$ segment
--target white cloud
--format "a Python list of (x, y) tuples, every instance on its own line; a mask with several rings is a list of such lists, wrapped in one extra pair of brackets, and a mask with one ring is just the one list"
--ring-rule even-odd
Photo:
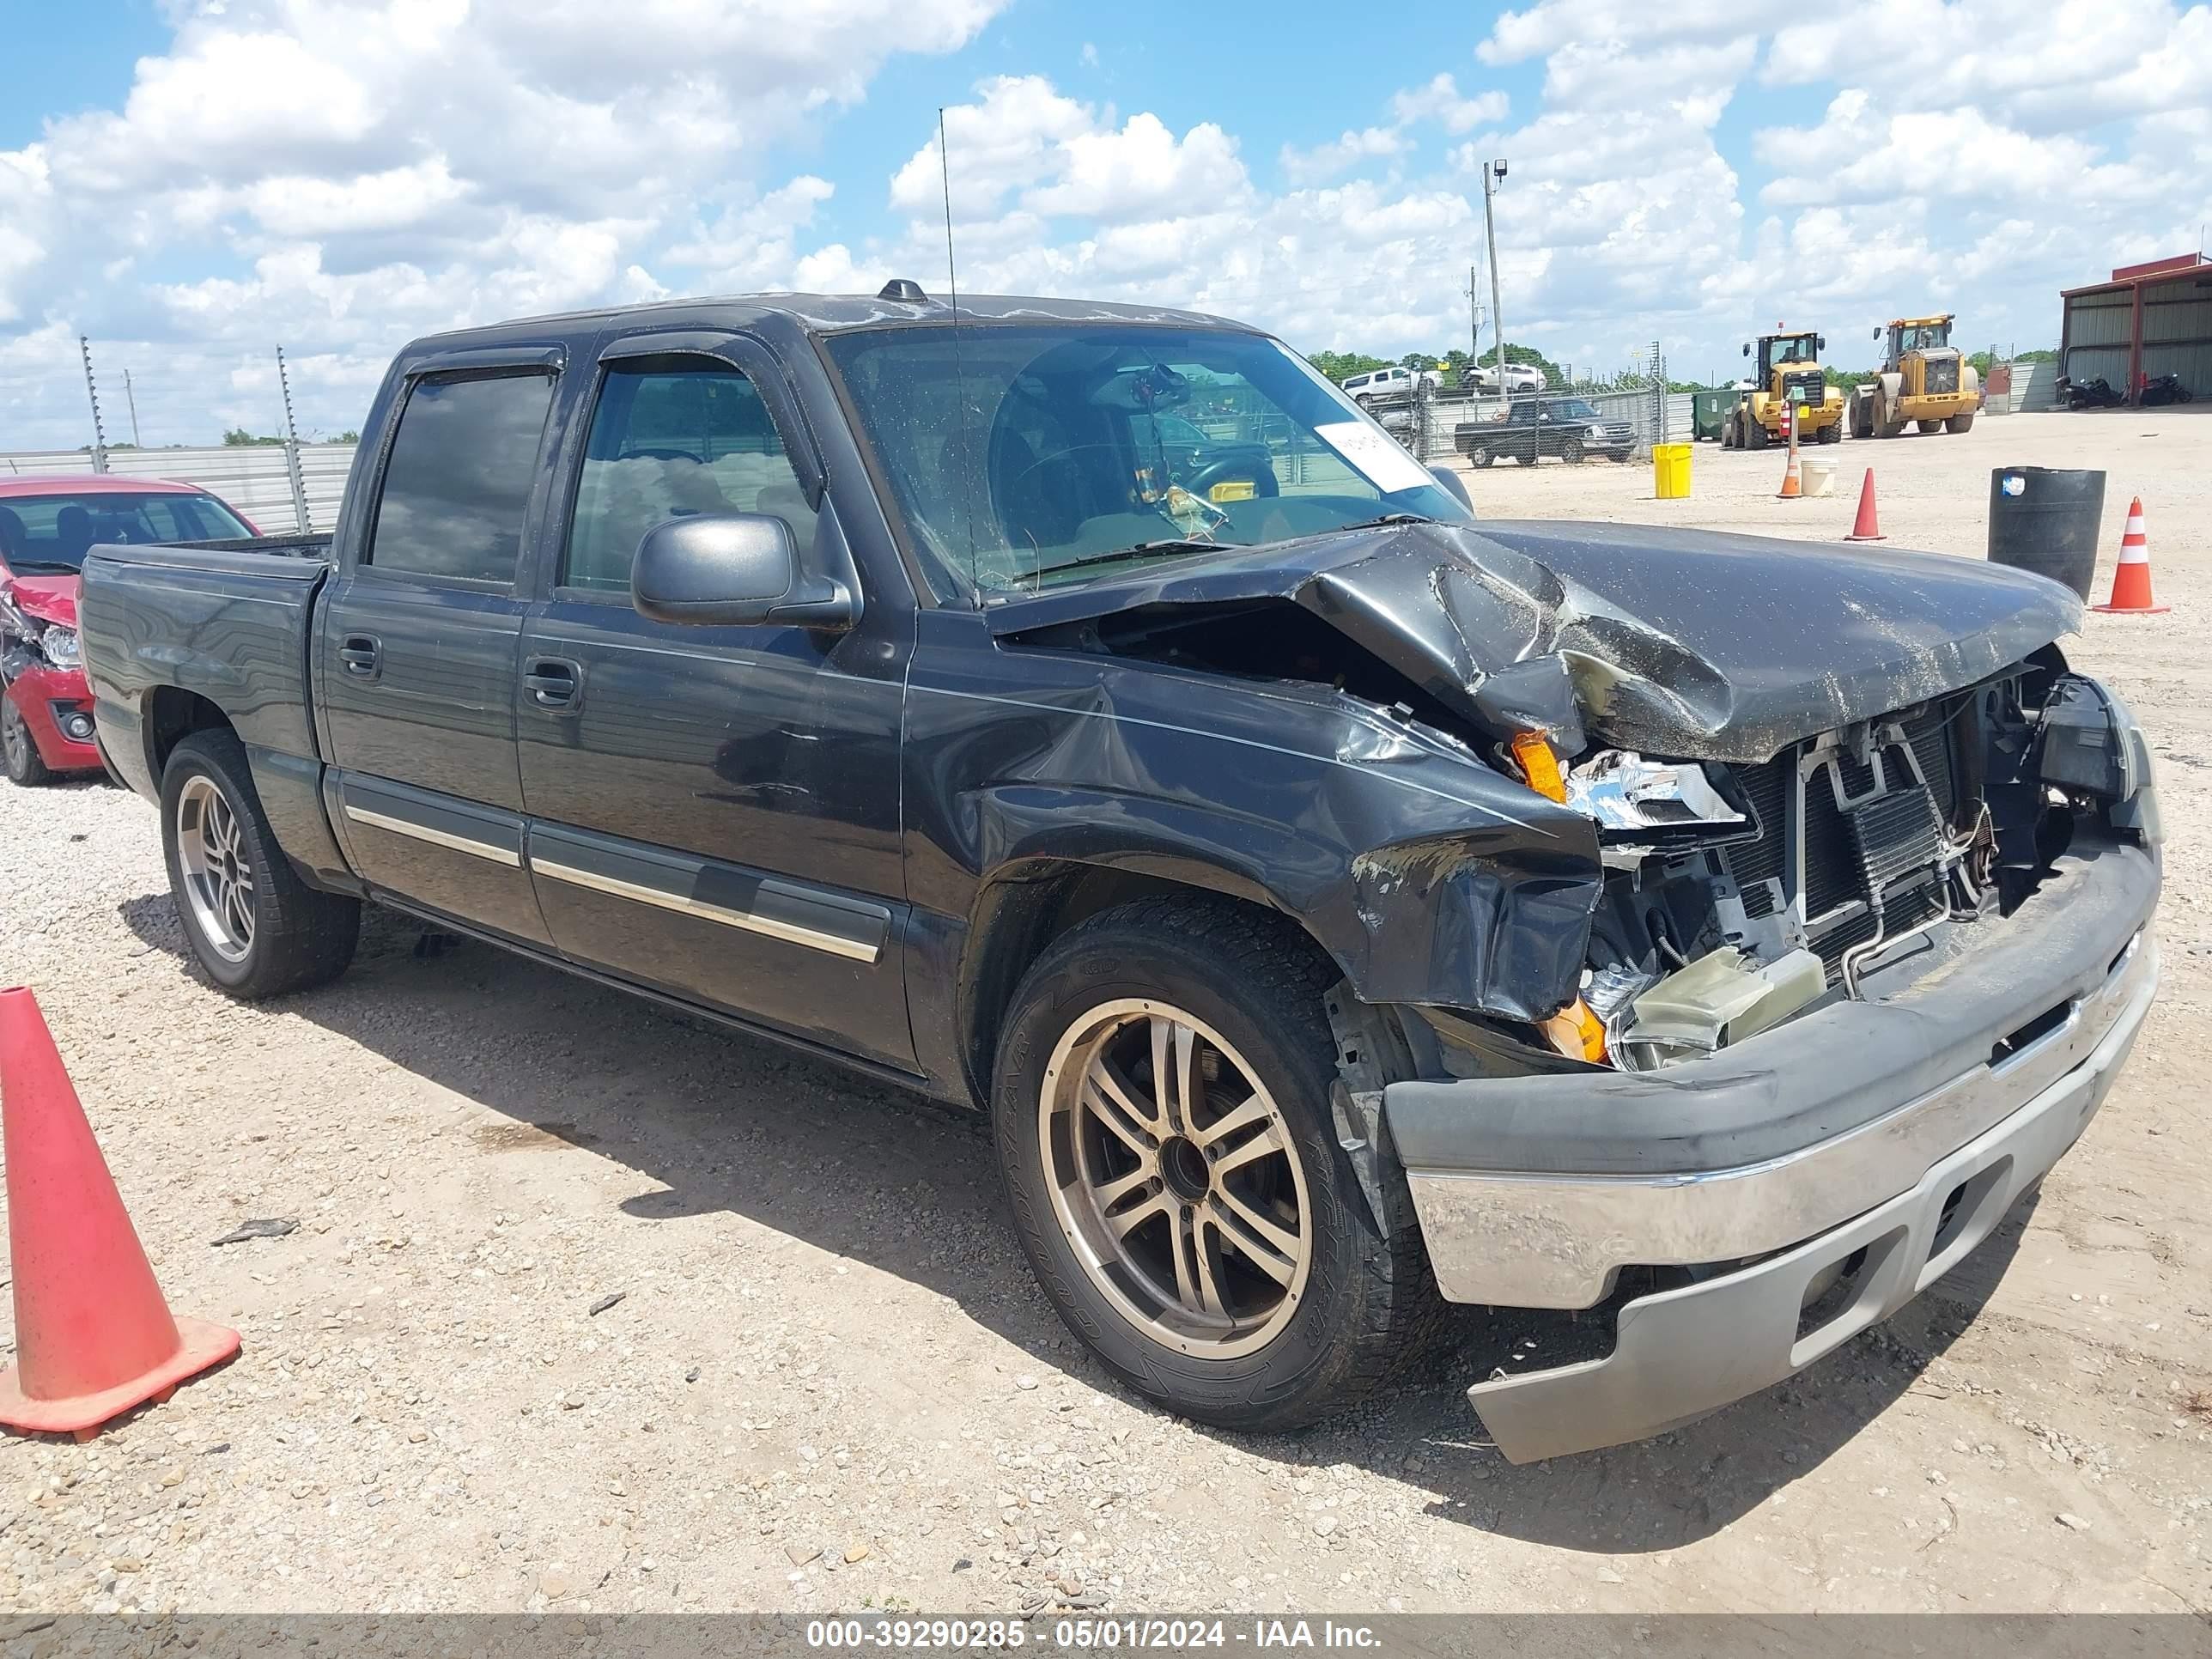
[[(37, 142), (0, 155), (0, 324), (35, 339), (56, 319), (140, 361), (229, 339), (286, 340), (305, 362), (320, 352), (386, 356), (413, 331), (655, 290), (659, 252), (762, 202), (805, 204), (809, 179), (776, 186), (765, 158), (863, 97), (878, 69), (895, 53), (952, 52), (973, 38), (1007, 0), (625, 0), (617, 27), (596, 0), (167, 0), (175, 33), (166, 51), (141, 58), (119, 107), (51, 118)], [(0, 384), (0, 410), (19, 421), (0, 441), (58, 440), (80, 424), (62, 392)], [(743, 258), (724, 257), (714, 268), (786, 277), (803, 258), (804, 216)]]
[(1401, 127), (1428, 121), (1438, 123), (1450, 134), (1461, 136), (1480, 125), (1504, 119), (1510, 102), (1504, 91), (1488, 89), (1471, 98), (1462, 96), (1453, 75), (1441, 72), (1422, 88), (1398, 91), (1392, 99), (1392, 111)]
[(1404, 154), (1409, 147), (1396, 128), (1370, 127), (1358, 131), (1346, 131), (1337, 139), (1304, 149), (1288, 144), (1283, 147), (1278, 161), (1286, 178), (1295, 184), (1319, 183), (1333, 179), (1369, 161), (1393, 158)]

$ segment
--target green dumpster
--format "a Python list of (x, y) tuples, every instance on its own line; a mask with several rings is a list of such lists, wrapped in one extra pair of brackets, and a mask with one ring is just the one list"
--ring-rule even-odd
[(1692, 441), (1721, 441), (1727, 415), (1741, 394), (1732, 388), (1699, 389), (1692, 392)]

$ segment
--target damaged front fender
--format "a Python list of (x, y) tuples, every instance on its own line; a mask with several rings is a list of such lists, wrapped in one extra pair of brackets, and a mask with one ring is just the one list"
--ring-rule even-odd
[[(1602, 871), (1590, 818), (1531, 793), (1448, 737), (1322, 685), (1271, 685), (1061, 651), (981, 642), (919, 648), (910, 681), (906, 754), (910, 894), (918, 909), (964, 929), (986, 884), (1054, 860), (1149, 873), (1260, 901), (1297, 919), (1333, 957), (1361, 1000), (1468, 1007), (1518, 1021), (1544, 1018), (1575, 999)], [(983, 629), (983, 618), (938, 612), (930, 630)]]

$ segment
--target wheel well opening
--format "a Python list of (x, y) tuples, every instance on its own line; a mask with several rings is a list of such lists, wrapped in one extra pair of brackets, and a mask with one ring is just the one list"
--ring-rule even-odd
[(197, 731), (233, 729), (230, 720), (215, 702), (198, 694), (175, 687), (157, 687), (148, 699), (143, 726), (154, 781), (158, 786), (169, 756), (179, 742)]
[[(1063, 860), (1042, 860), (1025, 870), (994, 879), (980, 899), (972, 921), (958, 1002), (969, 1085), (977, 1101), (987, 1102), (1001, 1024), (1016, 988), (1031, 964), (1059, 936), (1103, 911), (1150, 896), (1174, 893), (1217, 904), (1235, 904), (1297, 927), (1283, 912), (1250, 899), (1159, 875)], [(1323, 948), (1307, 935), (1316, 952)]]

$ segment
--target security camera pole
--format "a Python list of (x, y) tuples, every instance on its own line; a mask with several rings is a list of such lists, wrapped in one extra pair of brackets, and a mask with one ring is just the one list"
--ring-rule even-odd
[(1483, 167), (1486, 222), (1492, 301), (1491, 318), (1497, 353), (1497, 384), (1500, 397), (1509, 395), (1504, 376), (1506, 363), (1492, 202), (1498, 184), (1507, 175), (1507, 162), (1502, 159), (1486, 162)]

